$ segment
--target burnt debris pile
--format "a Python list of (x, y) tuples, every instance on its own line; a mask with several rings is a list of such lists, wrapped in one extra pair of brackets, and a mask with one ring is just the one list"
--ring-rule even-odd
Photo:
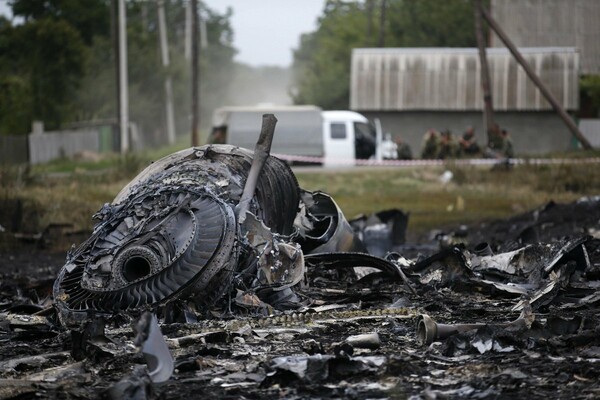
[(0, 398), (170, 398), (217, 396), (221, 398), (363, 398), (408, 397), (419, 398), (558, 397), (597, 398), (600, 393), (597, 377), (600, 373), (600, 199), (585, 199), (569, 205), (555, 204), (506, 220), (439, 233), (428, 243), (406, 243), (407, 213), (395, 209), (348, 221), (330, 195), (301, 190), (289, 166), (260, 149), (263, 155), (231, 146), (211, 145), (181, 151), (153, 163), (95, 215), (98, 221), (90, 237), (70, 253), (54, 281), (55, 270), (38, 265), (14, 274), (3, 273), (0, 289)]

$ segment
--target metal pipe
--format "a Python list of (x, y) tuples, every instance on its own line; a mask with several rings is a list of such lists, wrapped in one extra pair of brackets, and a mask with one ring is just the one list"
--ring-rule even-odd
[(430, 317), (426, 313), (419, 316), (417, 323), (417, 342), (421, 345), (427, 345), (433, 343), (434, 341), (441, 340), (456, 334), (473, 330), (486, 326), (505, 328), (514, 327), (527, 327), (527, 322), (524, 316), (522, 315), (515, 320), (507, 323), (493, 324), (478, 323), (470, 324), (441, 324), (437, 323)]
[(475, 254), (480, 257), (493, 255), (493, 252), (488, 242), (482, 242), (480, 243), (474, 247), (473, 252)]
[(273, 114), (263, 114), (262, 126), (259, 138), (255, 147), (253, 161), (244, 188), (241, 198), (236, 208), (236, 213), (239, 224), (243, 223), (246, 217), (246, 213), (249, 208), (250, 202), (254, 195), (260, 173), (266, 161), (269, 156), (274, 135), (274, 132), (277, 120)]

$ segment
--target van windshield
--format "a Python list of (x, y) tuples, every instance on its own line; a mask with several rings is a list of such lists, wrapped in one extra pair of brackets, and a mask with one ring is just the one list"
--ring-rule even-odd
[(368, 159), (375, 154), (376, 146), (376, 136), (374, 127), (370, 124), (365, 123), (361, 122), (354, 122), (355, 138), (355, 150), (357, 159)]

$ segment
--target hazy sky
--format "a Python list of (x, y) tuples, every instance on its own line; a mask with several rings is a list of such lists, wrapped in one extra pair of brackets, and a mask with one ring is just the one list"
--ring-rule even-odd
[(300, 34), (310, 32), (316, 29), (316, 22), (324, 7), (326, 0), (204, 0), (208, 7), (219, 12), (225, 12), (228, 6), (233, 9), (233, 14), (230, 20), (234, 31), (234, 46), (239, 50), (235, 60), (254, 66), (263, 65), (290, 66), (292, 61), (292, 49), (298, 47)]

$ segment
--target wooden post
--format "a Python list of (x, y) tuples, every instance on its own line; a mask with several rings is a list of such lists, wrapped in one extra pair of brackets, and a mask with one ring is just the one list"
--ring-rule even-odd
[(481, 7), (481, 13), (484, 18), (492, 29), (495, 32), (518, 62), (523, 68), (528, 76), (533, 82), (551, 105), (556, 113), (561, 117), (571, 132), (582, 145), (586, 149), (592, 149), (592, 146), (579, 130), (577, 126), (568, 114), (531, 68), (516, 47), (496, 22), (485, 8)]
[(192, 100), (191, 142), (192, 146), (199, 146), (199, 134), (198, 130), (199, 122), (199, 79), (198, 75), (199, 57), (198, 34), (199, 30), (198, 23), (198, 13), (197, 0), (191, 0), (192, 24), (192, 65), (191, 69), (192, 81)]
[(475, 0), (475, 30), (478, 48), (480, 63), (481, 82), (484, 104), (484, 125), (486, 129), (488, 141), (488, 146), (492, 141), (494, 120), (493, 101), (490, 83), (489, 70), (487, 60), (486, 49), (487, 45), (484, 34), (482, 20), (482, 16), (481, 12), (482, 8), (481, 0)]

